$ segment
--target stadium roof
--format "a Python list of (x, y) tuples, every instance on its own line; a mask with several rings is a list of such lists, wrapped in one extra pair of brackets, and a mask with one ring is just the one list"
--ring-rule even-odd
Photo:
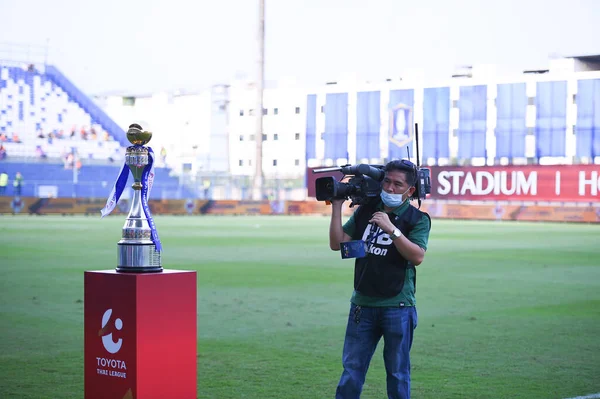
[(565, 58), (571, 58), (576, 59), (582, 61), (595, 63), (599, 63), (600, 65), (600, 55), (596, 54), (598, 55), (590, 55), (570, 56)]

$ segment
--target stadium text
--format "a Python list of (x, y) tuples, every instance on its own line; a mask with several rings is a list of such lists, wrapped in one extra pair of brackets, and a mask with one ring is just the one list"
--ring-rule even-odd
[(505, 171), (496, 171), (492, 173), (485, 171), (479, 171), (474, 173), (461, 171), (441, 171), (438, 176), (438, 181), (440, 185), (437, 190), (439, 194), (445, 195), (451, 192), (455, 195), (463, 195), (467, 194), (476, 195), (486, 195), (492, 193), (496, 195), (501, 194), (507, 195), (520, 194), (526, 194), (537, 195), (537, 172), (531, 172), (527, 177), (523, 171), (514, 171), (510, 172), (510, 183), (508, 179), (509, 172)]
[(598, 171), (592, 171), (591, 175), (588, 179), (584, 171), (579, 171), (579, 195), (586, 195), (586, 190), (589, 185), (590, 193), (591, 195), (596, 196), (600, 190), (600, 177)]
[(600, 191), (600, 165), (509, 165), (504, 166), (474, 167), (470, 166), (460, 167), (432, 167), (432, 190), (431, 197), (442, 199), (483, 200), (520, 200), (597, 202)]

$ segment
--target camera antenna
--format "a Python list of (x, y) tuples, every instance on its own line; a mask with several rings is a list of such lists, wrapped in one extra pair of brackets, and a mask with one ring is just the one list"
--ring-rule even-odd
[(420, 167), (419, 153), (419, 144), (418, 127), (418, 123), (415, 123), (415, 131), (416, 149), (416, 166), (419, 167)]
[[(415, 123), (415, 134), (416, 154), (416, 164), (417, 170), (417, 172), (419, 167), (420, 169), (419, 149), (419, 144), (418, 127), (418, 123)], [(419, 195), (418, 196), (417, 195), (418, 199), (417, 199), (419, 208), (420, 210), (421, 203), (421, 199)], [(416, 175), (417, 181), (418, 186), (419, 184), (419, 180), (418, 171)], [(420, 189), (420, 187), (417, 188)]]

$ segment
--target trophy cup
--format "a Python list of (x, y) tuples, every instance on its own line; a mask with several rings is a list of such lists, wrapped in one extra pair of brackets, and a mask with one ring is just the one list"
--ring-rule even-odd
[(134, 177), (133, 190), (133, 197), (130, 210), (122, 230), (122, 237), (118, 244), (118, 265), (116, 269), (119, 272), (162, 272), (160, 244), (147, 202), (147, 196), (153, 180), (153, 171), (148, 170), (149, 158), (153, 154), (151, 148), (143, 146), (151, 140), (152, 132), (144, 131), (138, 124), (131, 124), (127, 132), (127, 138), (132, 145), (126, 149), (125, 162)]

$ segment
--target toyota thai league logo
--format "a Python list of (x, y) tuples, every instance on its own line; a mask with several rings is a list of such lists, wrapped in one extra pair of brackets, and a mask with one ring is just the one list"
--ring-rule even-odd
[[(109, 353), (113, 354), (117, 353), (120, 349), (122, 345), (122, 339), (120, 338), (115, 342), (113, 339), (112, 333), (106, 334), (105, 333), (110, 327), (108, 324), (111, 318), (112, 313), (112, 309), (107, 309), (102, 318), (102, 327), (98, 335), (102, 337), (102, 342), (104, 347)], [(117, 318), (114, 323), (115, 328), (120, 331), (123, 327), (123, 323), (121, 319)]]

